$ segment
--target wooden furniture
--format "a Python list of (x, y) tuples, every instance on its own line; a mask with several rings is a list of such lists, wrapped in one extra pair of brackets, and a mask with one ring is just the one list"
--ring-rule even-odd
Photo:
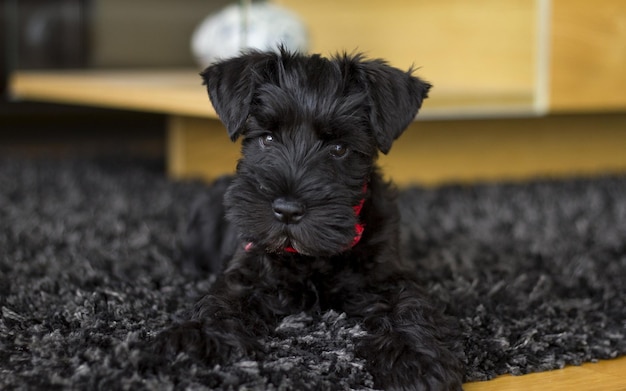
[(309, 28), (312, 52), (331, 54), (340, 49), (361, 51), (386, 60), (396, 67), (407, 69), (413, 65), (418, 68), (418, 73), (435, 84), (433, 95), (439, 92), (476, 96), (498, 92), (523, 99), (525, 114), (543, 112), (545, 102), (547, 45), (548, 36), (547, 1), (509, 0), (443, 0), (433, 1), (393, 0), (382, 2), (375, 0), (350, 0), (346, 1), (320, 0), (313, 2), (293, 0), (273, 0), (299, 14)]
[(626, 102), (626, 3), (622, 0), (599, 0), (591, 2), (582, 0), (476, 0), (472, 1), (454, 0), (423, 1), (407, 0), (392, 0), (384, 2), (373, 0), (350, 0), (346, 1), (320, 0), (313, 2), (294, 0), (273, 0), (297, 12), (309, 26), (313, 52), (333, 53), (338, 48), (363, 51), (384, 58), (400, 68), (419, 67), (419, 73), (434, 82), (436, 90), (461, 92), (477, 95), (498, 91), (526, 98), (526, 113), (625, 110)]
[[(310, 30), (313, 51), (330, 54), (338, 48), (356, 49), (385, 58), (398, 67), (418, 66), (417, 74), (435, 85), (418, 119), (394, 146), (390, 155), (380, 159), (386, 173), (400, 184), (414, 183), (435, 184), (453, 181), (514, 180), (534, 177), (626, 171), (626, 93), (626, 29), (626, 4), (620, 0), (600, 0), (591, 3), (580, 0), (479, 0), (472, 2), (457, 0), (426, 1), (396, 0), (381, 3), (374, 0), (318, 1), (275, 0), (302, 15)], [(238, 155), (238, 145), (230, 143), (209, 102), (196, 69), (165, 70), (46, 72), (20, 72), (14, 75), (10, 88), (16, 98), (162, 113), (169, 116), (167, 143), (168, 172), (175, 177), (197, 176), (209, 179), (232, 170)]]
[(589, 112), (624, 111), (626, 103), (626, 3), (621, 0), (600, 0), (591, 2), (582, 0), (553, 0), (551, 24), (550, 82), (549, 86), (550, 108), (551, 112), (582, 111)]
[[(448, 93), (434, 90), (418, 118), (393, 147), (390, 155), (381, 157), (381, 163), (386, 174), (399, 184), (420, 183), (429, 185), (455, 181), (467, 182), (504, 179), (517, 180), (539, 176), (586, 175), (626, 170), (626, 114), (564, 115), (541, 117), (519, 114), (529, 107), (525, 96), (503, 92), (475, 95), (452, 91)], [(167, 139), (167, 164), (169, 174), (174, 177), (199, 177), (210, 179), (233, 170), (239, 153), (239, 146), (230, 142), (222, 125), (213, 110), (196, 69), (158, 71), (87, 71), (19, 72), (11, 79), (11, 89), (15, 98), (161, 113), (169, 116)]]
[[(20, 72), (14, 75), (11, 86), (14, 95), (19, 98), (26, 99), (161, 113), (169, 116), (167, 151), (169, 173), (175, 177), (201, 176), (209, 179), (223, 173), (232, 171), (239, 152), (237, 144), (231, 144), (222, 125), (214, 112), (197, 70), (181, 70), (153, 71), (138, 70), (134, 71), (98, 71)], [(462, 93), (454, 94), (436, 94), (429, 102), (428, 109), (424, 109), (424, 117), (436, 117), (455, 110), (464, 115), (485, 115), (485, 111), (511, 114), (524, 109), (526, 98), (502, 91), (478, 96), (467, 96)]]

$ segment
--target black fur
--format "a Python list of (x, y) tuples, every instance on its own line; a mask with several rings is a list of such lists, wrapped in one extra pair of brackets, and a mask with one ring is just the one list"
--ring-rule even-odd
[[(366, 359), (377, 386), (387, 390), (461, 390), (462, 365), (453, 351), (459, 344), (452, 329), (417, 284), (411, 266), (402, 261), (399, 252), (398, 218), (394, 189), (382, 179), (375, 164), (378, 152), (388, 153), (392, 143), (415, 117), (431, 85), (380, 60), (367, 60), (359, 55), (341, 55), (328, 60), (318, 55), (307, 56), (283, 51), (276, 53), (253, 52), (210, 66), (202, 74), (214, 106), (233, 140), (242, 137), (242, 155), (234, 179), (223, 179), (198, 209), (190, 234), (191, 257), (200, 262), (209, 262), (209, 270), (219, 271), (225, 258), (229, 260), (208, 294), (196, 304), (190, 320), (162, 332), (156, 342), (163, 353), (172, 354), (184, 350), (212, 363), (224, 362), (236, 356), (261, 354), (258, 340), (272, 331), (282, 316), (303, 311), (322, 312), (333, 308), (361, 321), (368, 333), (359, 344), (358, 352)], [(366, 227), (360, 240), (354, 245), (356, 224)], [(360, 214), (353, 209), (364, 200)], [(224, 194), (224, 211), (219, 203)]]

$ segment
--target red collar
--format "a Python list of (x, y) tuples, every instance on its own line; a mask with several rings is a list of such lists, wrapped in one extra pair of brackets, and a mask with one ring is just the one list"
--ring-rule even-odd
[[(365, 224), (358, 219), (357, 223), (355, 225), (355, 235), (352, 242), (346, 249), (352, 248), (358, 244), (361, 239), (365, 229)], [(357, 218), (359, 218), (363, 207), (365, 202), (365, 197), (363, 197), (358, 204), (353, 207), (354, 212)], [(298, 254), (297, 250), (290, 246), (284, 248), (284, 252)], [(247, 252), (251, 250), (254, 245), (251, 241), (245, 245), (245, 251)], [(363, 187), (363, 193), (365, 194), (368, 188), (367, 181)]]

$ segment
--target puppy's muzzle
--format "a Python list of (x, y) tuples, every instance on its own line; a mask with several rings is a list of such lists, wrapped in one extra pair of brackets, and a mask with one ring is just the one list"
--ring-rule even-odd
[(295, 200), (290, 199), (281, 197), (274, 200), (272, 204), (273, 212), (276, 219), (280, 222), (286, 224), (293, 224), (297, 223), (303, 219), (305, 212), (305, 208), (303, 204)]

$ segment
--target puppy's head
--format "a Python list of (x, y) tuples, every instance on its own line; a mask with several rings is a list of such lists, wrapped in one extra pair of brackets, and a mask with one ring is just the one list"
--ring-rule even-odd
[[(231, 140), (235, 140), (246, 132), (246, 121), (264, 102), (255, 98), (263, 91), (263, 87), (271, 86), (279, 88), (291, 87), (298, 88), (293, 83), (304, 82), (303, 88), (318, 86), (322, 91), (326, 86), (329, 99), (358, 95), (359, 103), (365, 104), (368, 112), (367, 127), (364, 131), (369, 131), (375, 139), (380, 150), (386, 154), (390, 150), (392, 142), (401, 134), (415, 117), (430, 89), (431, 85), (412, 75), (412, 71), (405, 72), (389, 66), (383, 60), (366, 60), (361, 54), (349, 55), (339, 55), (330, 60), (326, 60), (318, 55), (306, 56), (282, 50), (278, 53), (272, 52), (250, 52), (241, 56), (217, 63), (204, 70), (201, 74), (216, 112), (226, 127)], [(328, 86), (330, 80), (336, 84)]]
[(232, 140), (242, 137), (242, 156), (237, 167), (237, 175), (225, 197), (229, 218), (238, 226), (245, 239), (270, 252), (278, 252), (289, 248), (306, 255), (331, 255), (342, 251), (354, 240), (357, 217), (354, 209), (365, 196), (363, 190), (374, 168), (374, 163), (379, 151), (387, 153), (395, 140), (415, 117), (430, 88), (429, 84), (380, 60), (367, 60), (360, 55), (340, 55), (328, 60), (318, 55), (307, 56), (282, 50), (278, 53), (253, 52), (209, 66), (202, 74), (215, 110), (225, 125)]

